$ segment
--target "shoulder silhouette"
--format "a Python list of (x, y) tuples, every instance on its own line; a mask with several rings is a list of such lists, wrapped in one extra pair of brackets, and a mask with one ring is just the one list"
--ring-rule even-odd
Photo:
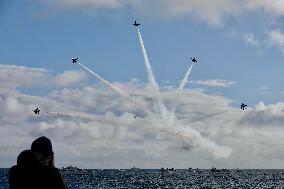
[(49, 139), (45, 137), (40, 137), (34, 141), (32, 145), (31, 150), (25, 150), (21, 152), (18, 156), (17, 161), (17, 165), (13, 166), (9, 172), (9, 183), (10, 189), (66, 189), (64, 181), (59, 170), (60, 169), (55, 168), (53, 164), (53, 154), (52, 147), (51, 143)]

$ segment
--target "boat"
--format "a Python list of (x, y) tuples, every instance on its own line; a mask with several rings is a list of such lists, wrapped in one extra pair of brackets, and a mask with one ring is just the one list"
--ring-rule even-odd
[(213, 166), (212, 165), (211, 171), (214, 172), (222, 172), (220, 170)]
[(69, 167), (62, 167), (60, 170), (63, 175), (85, 175), (89, 174), (86, 170), (82, 170), (82, 169), (72, 166), (67, 166)]
[(137, 171), (141, 169), (139, 168), (138, 168), (134, 166), (133, 167), (132, 166), (130, 170), (135, 171)]

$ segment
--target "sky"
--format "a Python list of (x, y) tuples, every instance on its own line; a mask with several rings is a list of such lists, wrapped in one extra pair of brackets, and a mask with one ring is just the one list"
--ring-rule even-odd
[[(39, 0), (15, 1), (0, 0), (0, 160), (0, 167), (9, 167), (15, 164), (17, 156), (22, 150), (29, 149), (33, 140), (44, 135), (51, 139), (55, 154), (55, 163), (57, 167), (72, 165), (82, 168), (129, 168), (133, 166), (144, 168), (172, 167), (177, 168), (210, 168), (212, 164), (218, 168), (283, 168), (284, 100), (283, 76), (284, 34), (284, 2), (280, 0), (142, 0)], [(72, 57), (79, 57), (79, 64), (72, 64)], [(41, 110), (39, 115), (35, 115), (32, 111), (37, 107)], [(244, 110), (239, 109), (242, 102), (249, 106)], [(137, 28), (133, 26), (134, 20), (142, 24)], [(198, 62), (192, 65), (191, 57), (196, 57)]]

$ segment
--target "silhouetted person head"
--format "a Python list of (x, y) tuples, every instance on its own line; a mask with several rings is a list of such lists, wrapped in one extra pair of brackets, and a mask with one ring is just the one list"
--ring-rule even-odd
[(38, 138), (32, 142), (31, 149), (33, 152), (37, 152), (42, 154), (43, 155), (48, 158), (48, 156), (52, 153), (53, 153), (52, 149), (52, 145), (50, 140), (47, 137), (43, 136)]
[(11, 167), (9, 174), (9, 183), (10, 189), (66, 189), (65, 183), (59, 170), (54, 165), (54, 154), (52, 148), (52, 144), (50, 140), (46, 137), (42, 136), (33, 141), (31, 145), (31, 149), (22, 151), (18, 156), (17, 161), (17, 165)]
[(36, 159), (32, 152), (29, 150), (25, 150), (23, 151), (18, 155), (17, 160), (17, 165), (22, 166), (27, 166), (25, 167), (34, 166), (36, 163), (35, 164), (36, 160)]
[(52, 144), (50, 140), (47, 137), (43, 136), (36, 139), (36, 140), (32, 142), (31, 149), (35, 156), (42, 164), (49, 165), (53, 166), (54, 162), (53, 152), (52, 148)]

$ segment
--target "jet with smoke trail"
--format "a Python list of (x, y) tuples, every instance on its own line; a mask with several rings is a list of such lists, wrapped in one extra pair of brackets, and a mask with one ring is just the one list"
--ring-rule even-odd
[(151, 87), (153, 87), (155, 93), (155, 97), (157, 98), (160, 110), (163, 118), (166, 118), (167, 114), (168, 116), (168, 111), (161, 97), (161, 96), (160, 92), (159, 87), (156, 81), (148, 58), (144, 44), (139, 28), (137, 27), (138, 34), (139, 38), (140, 44), (142, 51), (144, 59), (144, 61), (146, 68), (148, 76), (148, 80)]
[[(140, 126), (135, 128), (139, 129), (148, 130), (153, 132), (157, 134), (165, 134), (167, 138), (180, 144), (182, 143), (181, 149), (190, 149), (196, 147), (203, 149), (217, 157), (228, 157), (231, 152), (230, 148), (221, 146), (207, 138), (202, 136), (200, 132), (190, 127), (184, 125), (178, 122), (174, 125), (169, 123), (167, 118), (169, 112), (168, 111), (161, 97), (160, 90), (155, 78), (149, 61), (141, 34), (139, 28), (137, 27), (139, 39), (141, 47), (148, 76), (149, 84), (154, 90), (154, 94), (159, 106), (161, 114), (163, 119), (157, 118), (157, 116), (153, 114), (153, 112), (149, 112), (144, 119), (134, 119), (130, 119), (126, 122), (118, 118), (115, 125), (132, 128), (133, 129), (133, 125), (136, 124)], [(103, 83), (115, 91), (122, 96), (129, 98), (130, 97), (127, 93), (113, 85), (109, 82), (79, 62), (78, 64), (93, 75)], [(58, 113), (52, 112), (49, 114), (60, 116), (70, 117), (75, 118), (82, 119), (88, 121), (101, 121), (91, 117), (83, 115)], [(184, 88), (192, 69), (193, 63), (188, 70), (185, 76), (178, 87), (179, 93), (182, 93)], [(175, 114), (175, 107), (172, 114)], [(107, 120), (101, 120), (104, 122)], [(169, 127), (165, 127), (166, 124)]]
[[(197, 131), (189, 127), (187, 127), (188, 132), (185, 134), (184, 130), (180, 132), (176, 132), (177, 127), (176, 126), (178, 125), (172, 126), (174, 125), (170, 122), (169, 124), (170, 128), (169, 127), (165, 128), (160, 128), (163, 132), (168, 131), (165, 129), (174, 129), (170, 131), (170, 133), (177, 136), (177, 138), (184, 138), (191, 143), (192, 143), (193, 146), (200, 147), (204, 149), (217, 157), (228, 157), (231, 153), (231, 149), (227, 147), (223, 147), (218, 145), (206, 138), (202, 137), (202, 135)], [(149, 83), (151, 84), (155, 91), (156, 99), (157, 97), (159, 105), (162, 115), (162, 117), (165, 118), (169, 115), (168, 111), (163, 102), (161, 96), (160, 92), (159, 87), (156, 81), (149, 61), (141, 34), (139, 28), (137, 27), (140, 43), (144, 59), (144, 62), (147, 70)], [(185, 76), (181, 82), (178, 88), (179, 93), (182, 93), (184, 88), (192, 69), (194, 63), (197, 62), (196, 59), (192, 59), (193, 64), (190, 66)], [(177, 105), (175, 105), (171, 114), (173, 118), (169, 118), (172, 119), (176, 116), (174, 116), (176, 108)], [(152, 122), (151, 127), (153, 127), (154, 126)], [(179, 127), (183, 129), (183, 126)]]
[(136, 22), (136, 19), (135, 22), (133, 25), (137, 27), (140, 25), (140, 24)]

